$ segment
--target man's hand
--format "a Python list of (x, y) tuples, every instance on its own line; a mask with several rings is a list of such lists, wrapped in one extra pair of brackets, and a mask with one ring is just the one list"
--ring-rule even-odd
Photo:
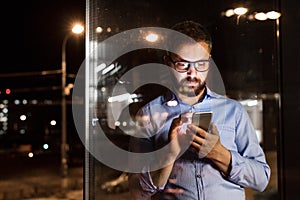
[(169, 136), (170, 142), (168, 145), (168, 150), (166, 154), (167, 155), (162, 155), (164, 156), (161, 161), (164, 165), (165, 167), (155, 171), (152, 171), (150, 174), (152, 178), (153, 184), (159, 187), (160, 187), (164, 186), (168, 180), (169, 177), (173, 167), (173, 165), (175, 161), (181, 154), (185, 152), (185, 151), (190, 145), (192, 141), (193, 136), (188, 134), (186, 134), (186, 129), (182, 127), (187, 123), (189, 119), (187, 115), (189, 114), (184, 114), (173, 120), (169, 131)]
[(190, 135), (193, 135), (193, 140), (191, 144), (191, 146), (193, 149), (199, 156), (201, 158), (205, 157), (211, 159), (225, 175), (228, 175), (230, 166), (231, 154), (229, 150), (228, 150), (221, 144), (220, 139), (219, 133), (215, 125), (212, 122), (210, 132), (206, 132), (206, 131), (192, 124), (188, 125), (187, 133)]
[(179, 117), (174, 119), (171, 125), (169, 133), (170, 143), (170, 155), (176, 156), (176, 157), (183, 153), (191, 144), (193, 140), (193, 136), (191, 135), (186, 134), (187, 127), (190, 122), (191, 118), (191, 113), (186, 113), (179, 116)]

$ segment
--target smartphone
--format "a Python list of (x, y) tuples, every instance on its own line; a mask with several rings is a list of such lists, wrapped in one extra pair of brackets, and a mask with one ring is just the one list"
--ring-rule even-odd
[(210, 111), (206, 112), (197, 112), (193, 113), (192, 118), (192, 124), (193, 124), (207, 131), (209, 127), (211, 122), (212, 116), (213, 113)]

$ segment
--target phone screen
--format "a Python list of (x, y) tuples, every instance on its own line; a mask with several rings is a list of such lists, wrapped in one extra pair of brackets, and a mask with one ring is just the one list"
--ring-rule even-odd
[(207, 131), (209, 127), (211, 120), (212, 116), (212, 112), (195, 112), (194, 114), (193, 112), (192, 120), (192, 124), (193, 124)]

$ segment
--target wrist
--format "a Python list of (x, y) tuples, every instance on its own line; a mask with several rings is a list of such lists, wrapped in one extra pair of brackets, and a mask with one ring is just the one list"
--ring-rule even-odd
[(214, 149), (214, 153), (209, 156), (211, 157), (207, 157), (210, 159), (217, 165), (219, 169), (224, 175), (228, 176), (230, 171), (231, 161), (231, 152), (226, 148), (222, 145), (218, 145), (218, 147)]

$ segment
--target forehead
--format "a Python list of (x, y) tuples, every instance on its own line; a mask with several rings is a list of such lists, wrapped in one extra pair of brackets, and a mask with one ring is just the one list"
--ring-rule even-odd
[(178, 57), (185, 60), (192, 61), (193, 61), (201, 59), (206, 59), (209, 57), (210, 53), (208, 44), (204, 42), (198, 42), (200, 43), (195, 43), (181, 44), (177, 49), (176, 54), (178, 55), (174, 55), (174, 57)]

